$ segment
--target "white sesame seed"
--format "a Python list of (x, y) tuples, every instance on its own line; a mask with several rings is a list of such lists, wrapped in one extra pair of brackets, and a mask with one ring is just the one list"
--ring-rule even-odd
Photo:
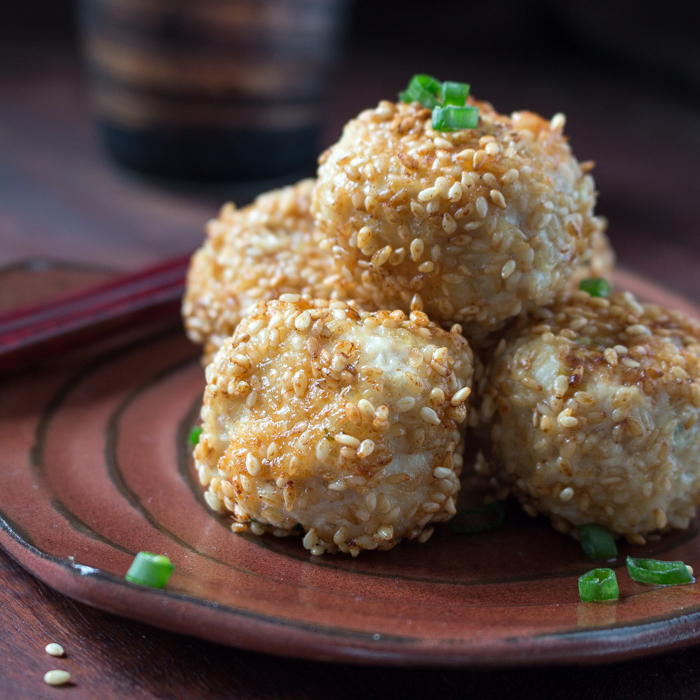
[(449, 234), (454, 233), (457, 227), (457, 225), (453, 217), (448, 213), (443, 215), (442, 223), (442, 227), (445, 232)]
[(609, 365), (615, 367), (618, 363), (618, 359), (617, 354), (613, 348), (606, 348), (603, 354), (606, 361)]
[(571, 409), (566, 409), (558, 414), (557, 420), (560, 425), (565, 428), (574, 428), (578, 426), (578, 421), (575, 417), (571, 416)]
[(283, 302), (288, 302), (292, 303), (299, 302), (300, 298), (299, 294), (286, 293), (279, 296), (279, 300)]
[(261, 472), (262, 466), (260, 460), (256, 457), (249, 451), (246, 457), (246, 468), (248, 472), (251, 476), (258, 476)]
[(449, 468), (443, 467), (436, 467), (433, 471), (433, 476), (437, 479), (444, 479), (450, 476), (453, 472)]
[(64, 648), (60, 644), (52, 642), (46, 645), (45, 650), (49, 655), (57, 657), (61, 657), (65, 655)]
[(562, 113), (556, 113), (552, 118), (550, 122), (550, 128), (556, 131), (560, 130), (564, 128), (566, 121), (566, 116)]
[(365, 458), (370, 456), (373, 452), (375, 448), (375, 444), (373, 440), (369, 439), (365, 439), (360, 445), (357, 450), (357, 456), (360, 458)]
[(306, 310), (296, 317), (294, 325), (297, 330), (304, 330), (308, 329), (311, 324), (311, 315), (308, 310)]
[(420, 414), (423, 421), (429, 424), (435, 425), (439, 425), (441, 423), (440, 419), (435, 411), (429, 407), (425, 406), (421, 408)]
[(212, 510), (217, 511), (221, 510), (222, 505), (220, 500), (216, 494), (209, 490), (204, 492), (204, 498), (207, 504)]
[(487, 217), (488, 209), (488, 204), (486, 200), (482, 195), (476, 199), (475, 205), (478, 213), (481, 218)]
[(71, 681), (71, 675), (69, 672), (62, 670), (51, 670), (46, 672), (44, 676), (44, 682), (49, 685), (54, 686), (58, 686), (63, 685)]
[(390, 525), (383, 525), (378, 528), (376, 533), (377, 537), (381, 540), (389, 540), (393, 538), (393, 527)]
[(373, 420), (375, 415), (375, 409), (373, 405), (369, 400), (365, 399), (361, 399), (356, 403), (363, 417), (369, 420)]
[(453, 148), (453, 144), (445, 139), (437, 136), (434, 140), (436, 147), (442, 149), (446, 150), (450, 150)]
[(360, 447), (360, 440), (353, 436), (343, 433), (339, 433), (335, 435), (335, 441), (342, 445), (354, 448)]
[(506, 209), (507, 205), (504, 196), (499, 190), (493, 189), (489, 192), (492, 202), (502, 209)]
[(433, 186), (425, 189), (418, 193), (418, 199), (422, 202), (426, 202), (431, 201), (440, 195), (440, 191), (438, 187)]
[(501, 277), (506, 280), (515, 271), (516, 265), (515, 261), (511, 259), (506, 262), (503, 266), (501, 272)]
[(419, 535), (418, 539), (419, 543), (424, 543), (428, 541), (432, 535), (434, 531), (434, 527), (431, 527), (426, 529)]
[(316, 529), (312, 527), (306, 534), (303, 539), (303, 546), (307, 549), (312, 549), (316, 545), (318, 541), (318, 537)]
[(559, 499), (564, 502), (568, 502), (573, 498), (574, 494), (574, 489), (571, 487), (566, 487), (561, 491), (559, 495)]

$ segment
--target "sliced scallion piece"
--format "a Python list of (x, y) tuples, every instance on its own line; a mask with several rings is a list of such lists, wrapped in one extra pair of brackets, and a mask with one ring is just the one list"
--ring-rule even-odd
[(470, 88), (470, 84), (448, 81), (442, 82), (440, 94), (443, 105), (449, 105), (464, 106), (466, 103)]
[(591, 296), (605, 298), (610, 294), (610, 284), (603, 278), (588, 278), (583, 280), (579, 284), (579, 289), (586, 292)]
[[(484, 506), (466, 509), (457, 513), (450, 522), (450, 529), (456, 534), (473, 534), (485, 532), (495, 529), (501, 526), (505, 519), (505, 503), (502, 501), (498, 501)], [(481, 516), (483, 515), (488, 517), (485, 521), (476, 516)]]
[(403, 102), (407, 100), (404, 98), (410, 98), (410, 101), (415, 101), (419, 103), (424, 107), (431, 109), (435, 107), (439, 106), (438, 96), (441, 88), (441, 83), (431, 76), (423, 74), (418, 74), (413, 76), (406, 90), (400, 96)]
[(432, 114), (432, 126), (435, 131), (449, 132), (475, 128), (478, 124), (479, 116), (478, 108), (471, 106), (462, 106), (448, 105), (443, 107), (438, 106), (433, 109)]
[(681, 561), (674, 561), (668, 562), (651, 559), (637, 558), (627, 557), (627, 569), (632, 579), (641, 583), (663, 585), (673, 585), (689, 583), (693, 583), (693, 578), (687, 566)]
[(578, 582), (580, 598), (584, 602), (593, 602), (617, 599), (619, 596), (619, 589), (615, 573), (612, 569), (606, 568), (599, 568), (590, 571), (580, 577)]
[(142, 551), (137, 554), (128, 571), (125, 577), (130, 582), (142, 585), (161, 589), (165, 587), (175, 567), (167, 556)]
[(199, 441), (202, 431), (203, 433), (203, 428), (200, 426), (194, 426), (191, 430), (188, 437), (188, 441), (193, 445), (197, 445)]
[(609, 560), (617, 557), (617, 549), (614, 541), (608, 530), (600, 525), (594, 524), (578, 526), (577, 530), (581, 547), (588, 558), (595, 560)]

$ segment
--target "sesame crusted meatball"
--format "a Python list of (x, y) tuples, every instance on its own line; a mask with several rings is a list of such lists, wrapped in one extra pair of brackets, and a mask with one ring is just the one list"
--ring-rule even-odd
[(561, 290), (591, 246), (592, 236), (601, 229), (601, 221), (592, 214), (595, 201), (594, 182), (574, 157), (562, 132), (564, 117), (558, 114), (550, 122), (530, 112), (516, 112), (510, 117), (498, 114), (489, 104), (470, 100), (480, 111), (479, 127), (448, 133), (435, 132), (431, 125), (431, 112), (420, 105), (384, 102), (347, 123), (340, 141), (323, 154), (312, 208), (319, 227), (332, 243), (335, 262), (350, 296), (379, 308), (423, 309), (434, 321), (462, 323), (468, 337), (501, 327), (506, 319), (551, 301), (555, 292)]
[(314, 180), (307, 179), (292, 186), (262, 194), (252, 204), (240, 210), (230, 203), (222, 208), (218, 218), (208, 223), (206, 243), (193, 255), (188, 275), (187, 289), (183, 305), (183, 315), (188, 335), (194, 342), (206, 344), (204, 357), (210, 359), (225, 337), (230, 336), (244, 314), (258, 301), (274, 299), (285, 293), (299, 293), (320, 298), (330, 298), (335, 295), (331, 286), (324, 281), (332, 271), (331, 255), (319, 245), (320, 240), (309, 209)]
[(470, 348), (456, 326), (453, 332), (443, 331), (418, 311), (408, 320), (402, 311), (360, 312), (340, 301), (304, 300), (289, 294), (274, 302), (260, 302), (224, 343), (206, 371), (207, 383), (202, 412), (203, 432), (194, 453), (201, 483), (208, 487), (205, 496), (211, 508), (233, 514), (235, 531), (248, 522), (257, 535), (267, 529), (280, 536), (305, 532), (304, 545), (315, 554), (338, 550), (356, 555), (362, 549), (390, 549), (403, 537), (427, 540), (432, 532), (429, 525), (454, 515), (463, 447), (459, 424), (465, 420), (473, 368)]
[(686, 528), (700, 499), (700, 325), (679, 312), (637, 302), (631, 293), (615, 293), (607, 299), (590, 297), (585, 291), (564, 294), (557, 303), (520, 317), (500, 344), (480, 386), (482, 418), (490, 422), (491, 468), (500, 482), (509, 485), (531, 515), (538, 511), (551, 517), (556, 528), (565, 532), (573, 525), (597, 523), (635, 543), (644, 543), (644, 533), (671, 527)]

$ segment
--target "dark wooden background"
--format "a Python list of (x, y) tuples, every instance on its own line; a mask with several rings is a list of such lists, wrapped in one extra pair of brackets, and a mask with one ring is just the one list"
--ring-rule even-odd
[[(580, 160), (595, 159), (600, 212), (610, 219), (610, 236), (622, 263), (700, 302), (700, 168), (700, 24), (691, 3), (571, 2), (505, 0), (478, 6), (455, 0), (429, 4), (421, 0), (373, 2), (357, 1), (350, 40), (330, 91), (322, 147), (335, 141), (346, 119), (382, 98), (394, 95), (415, 71), (431, 72), (439, 78), (471, 81), (473, 94), (491, 100), (500, 111), (529, 108), (549, 116), (561, 110), (569, 117), (566, 131)], [(640, 661), (590, 668), (546, 668), (498, 671), (368, 668), (292, 661), (226, 648), (153, 629), (87, 608), (49, 590), (0, 553), (0, 697), (151, 698), (450, 698), (696, 698), (700, 696), (700, 647)], [(198, 246), (203, 224), (227, 198), (242, 204), (277, 182), (248, 182), (208, 185), (164, 183), (121, 170), (104, 155), (91, 120), (68, 0), (30, 0), (0, 5), (0, 267), (37, 255), (115, 270), (133, 269)], [(73, 671), (76, 685), (56, 690), (42, 684), (43, 673), (53, 666)], [(42, 649), (48, 640), (60, 641), (70, 653), (63, 663), (52, 662)]]

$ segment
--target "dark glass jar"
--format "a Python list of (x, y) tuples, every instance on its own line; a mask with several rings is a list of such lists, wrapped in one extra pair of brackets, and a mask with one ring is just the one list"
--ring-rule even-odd
[(245, 180), (283, 175), (315, 162), (322, 104), (329, 73), (338, 54), (347, 14), (347, 0), (81, 0), (80, 13), (95, 116), (107, 148), (117, 161), (136, 170), (164, 177), (204, 180)]

